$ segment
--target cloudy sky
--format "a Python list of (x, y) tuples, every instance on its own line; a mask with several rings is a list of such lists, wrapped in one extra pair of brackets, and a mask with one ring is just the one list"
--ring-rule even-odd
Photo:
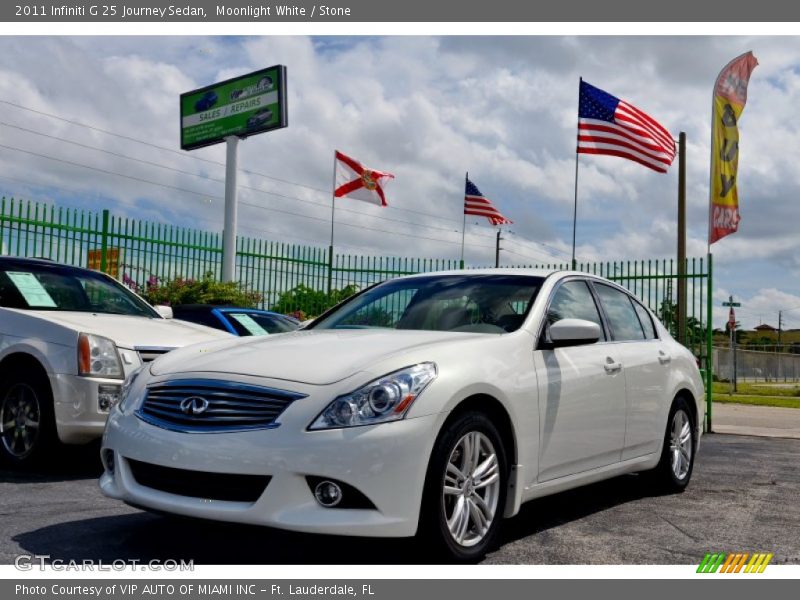
[[(223, 213), (224, 146), (185, 152), (179, 151), (179, 93), (274, 64), (287, 64), (289, 76), (289, 128), (248, 139), (240, 145), (240, 235), (328, 246), (333, 152), (337, 148), (376, 168), (394, 172), (387, 209), (351, 200), (337, 204), (336, 246), (342, 252), (459, 258), (465, 172), (515, 222), (505, 234), (503, 263), (527, 264), (568, 261), (571, 249), (578, 77), (625, 99), (651, 114), (675, 134), (687, 132), (688, 256), (702, 257), (706, 252), (710, 102), (712, 83), (725, 62), (751, 48), (761, 64), (751, 79), (748, 104), (741, 121), (740, 190), (742, 221), (739, 232), (714, 245), (716, 305), (732, 293), (744, 304), (738, 315), (746, 328), (764, 322), (777, 325), (777, 310), (786, 310), (785, 327), (800, 327), (800, 136), (796, 108), (800, 103), (800, 38), (682, 37), (172, 37), (0, 37), (0, 194), (75, 207), (110, 208), (114, 213), (220, 231)], [(577, 256), (582, 260), (669, 258), (675, 256), (677, 166), (664, 176), (618, 158), (581, 156)], [(473, 264), (492, 264), (494, 256), (494, 230), (478, 220), (468, 221), (466, 259)], [(714, 324), (720, 325), (728, 313), (718, 305)]]

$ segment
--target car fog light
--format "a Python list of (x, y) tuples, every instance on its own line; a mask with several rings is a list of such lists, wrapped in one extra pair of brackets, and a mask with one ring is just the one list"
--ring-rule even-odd
[(315, 497), (320, 504), (325, 507), (335, 507), (342, 499), (343, 494), (341, 488), (335, 483), (326, 480), (319, 483), (315, 488), (314, 493)]
[(121, 393), (121, 385), (100, 385), (98, 388), (98, 406), (100, 411), (107, 412), (117, 404), (120, 399)]
[(101, 458), (103, 465), (107, 472), (113, 475), (115, 470), (114, 451), (110, 449), (104, 449), (101, 454)]

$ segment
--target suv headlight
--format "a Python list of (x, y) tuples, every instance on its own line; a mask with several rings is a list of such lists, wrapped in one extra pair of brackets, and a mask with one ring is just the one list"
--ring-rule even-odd
[(399, 420), (403, 418), (415, 400), (437, 375), (436, 365), (430, 361), (395, 371), (371, 382), (354, 392), (338, 397), (330, 403), (310, 425), (309, 430), (331, 429), (368, 425)]
[(123, 367), (115, 343), (107, 338), (91, 334), (80, 333), (78, 343), (78, 374), (84, 376), (95, 376), (116, 379), (123, 379)]
[(120, 394), (120, 400), (117, 406), (123, 413), (129, 403), (131, 395), (130, 393), (134, 383), (138, 377), (145, 368), (146, 364), (138, 368), (129, 374), (123, 383)]

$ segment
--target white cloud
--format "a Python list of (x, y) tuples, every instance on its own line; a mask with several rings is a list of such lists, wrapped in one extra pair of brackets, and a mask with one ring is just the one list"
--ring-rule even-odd
[[(0, 40), (0, 99), (178, 150), (178, 93), (221, 79), (281, 62), (289, 68), (289, 128), (249, 139), (240, 146), (241, 167), (300, 184), (294, 185), (250, 174), (241, 174), (242, 234), (328, 245), (332, 153), (338, 147), (370, 165), (395, 172), (389, 210), (344, 200), (337, 218), (337, 244), (374, 253), (458, 258), (464, 173), (468, 170), (477, 185), (515, 221), (508, 243), (508, 260), (523, 263), (570, 255), (578, 76), (643, 108), (676, 133), (682, 130), (688, 134), (689, 254), (704, 256), (706, 247), (710, 90), (719, 69), (735, 55), (752, 47), (761, 64), (753, 75), (748, 106), (742, 119), (741, 172), (742, 222), (740, 232), (714, 246), (717, 283), (748, 298), (770, 298), (769, 289), (800, 296), (800, 239), (796, 236), (800, 179), (795, 163), (800, 150), (800, 126), (794, 116), (800, 99), (799, 38), (649, 37), (463, 37), (315, 38), (284, 36), (235, 38), (178, 36), (172, 37), (4, 38)], [(216, 230), (221, 229), (223, 167), (198, 160), (224, 161), (223, 147), (204, 148), (182, 156), (4, 105), (0, 121), (153, 163), (144, 164), (0, 125), (3, 145), (91, 166), (92, 170), (0, 147), (0, 182), (5, 193), (100, 208), (113, 205), (117, 212)], [(581, 259), (668, 258), (675, 254), (676, 169), (662, 176), (620, 159), (583, 156), (580, 165), (578, 254)], [(466, 258), (485, 264), (493, 260), (493, 231), (473, 228)]]

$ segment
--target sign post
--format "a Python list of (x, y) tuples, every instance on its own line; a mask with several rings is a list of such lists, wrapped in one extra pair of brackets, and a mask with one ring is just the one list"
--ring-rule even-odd
[(237, 186), (238, 142), (252, 135), (286, 127), (288, 123), (286, 91), (286, 66), (277, 65), (272, 67), (220, 82), (182, 94), (180, 98), (181, 133), (181, 149), (192, 150), (226, 141), (225, 211), (224, 215), (222, 277), (223, 281), (234, 281), (236, 277)]
[(236, 244), (237, 218), (238, 208), (236, 179), (237, 181), (238, 151), (239, 137), (232, 135), (225, 138), (226, 146), (225, 206), (223, 232), (223, 246), (222, 277), (223, 281), (234, 281), (236, 277), (235, 270)]
[(730, 307), (728, 324), (729, 328), (731, 355), (731, 374), (729, 391), (729, 395), (732, 395), (737, 389), (737, 381), (736, 344), (736, 339), (735, 330), (736, 326), (735, 307), (740, 307), (742, 303), (736, 302), (735, 303), (731, 294), (728, 302), (723, 302), (722, 305), (725, 306)]

